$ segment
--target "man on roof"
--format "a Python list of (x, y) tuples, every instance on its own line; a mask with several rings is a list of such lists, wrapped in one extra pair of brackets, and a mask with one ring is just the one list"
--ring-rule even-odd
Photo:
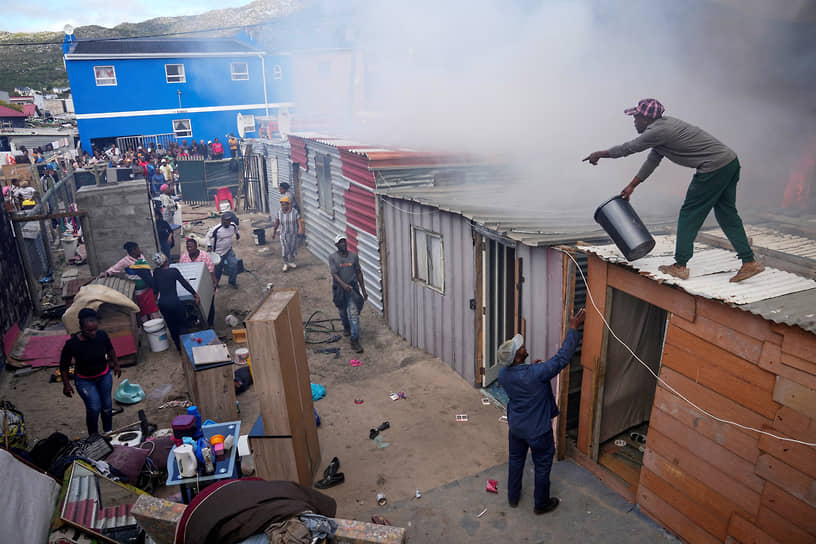
[(640, 135), (635, 139), (602, 151), (595, 151), (582, 160), (596, 166), (599, 159), (624, 157), (648, 149), (652, 149), (637, 174), (621, 192), (621, 197), (628, 200), (636, 187), (648, 178), (664, 157), (679, 165), (696, 169), (679, 214), (674, 264), (660, 266), (659, 271), (681, 279), (688, 279), (690, 273), (687, 264), (693, 253), (693, 244), (699, 230), (712, 208), (718, 223), (743, 262), (740, 270), (731, 278), (730, 282), (740, 282), (764, 271), (764, 265), (755, 258), (736, 207), (736, 193), (740, 170), (740, 164), (736, 152), (700, 128), (675, 118), (663, 116), (665, 108), (658, 100), (648, 98), (639, 101), (635, 107), (624, 110), (625, 115), (633, 115), (635, 128)]

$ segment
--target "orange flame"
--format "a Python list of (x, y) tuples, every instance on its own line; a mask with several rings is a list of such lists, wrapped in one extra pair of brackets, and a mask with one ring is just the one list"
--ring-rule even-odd
[(811, 190), (816, 182), (816, 140), (812, 140), (809, 146), (810, 149), (805, 151), (801, 156), (792, 169), (784, 192), (782, 206), (784, 208), (796, 208), (803, 209), (807, 208)]

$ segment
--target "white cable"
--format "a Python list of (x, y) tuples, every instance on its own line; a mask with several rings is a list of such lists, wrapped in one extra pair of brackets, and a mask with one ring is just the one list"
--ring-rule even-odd
[(568, 252), (557, 248), (553, 248), (567, 255), (573, 262), (576, 266), (586, 287), (586, 293), (593, 307), (600, 317), (610, 334), (643, 366), (666, 388), (694, 408), (700, 412), (719, 422), (732, 425), (742, 429), (755, 432), (766, 435), (779, 440), (801, 444), (807, 446), (816, 447), (816, 443), (811, 443), (790, 438), (783, 437), (758, 429), (732, 421), (720, 418), (703, 409), (680, 393), (667, 383), (633, 352), (633, 350), (616, 335), (597, 306), (589, 288), (588, 283), (580, 266), (573, 256)]

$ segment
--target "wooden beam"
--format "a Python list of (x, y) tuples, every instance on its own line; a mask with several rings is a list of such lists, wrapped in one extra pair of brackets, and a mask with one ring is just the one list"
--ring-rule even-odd
[(816, 419), (816, 391), (785, 378), (780, 378), (777, 382), (773, 395), (774, 400), (812, 419)]
[(582, 452), (569, 445), (567, 447), (567, 456), (574, 460), (577, 464), (586, 469), (603, 482), (605, 485), (631, 503), (636, 503), (636, 490), (631, 487), (628, 483), (607, 469), (592, 460)]
[(754, 524), (743, 517), (735, 514), (730, 520), (728, 530), (728, 535), (735, 538), (739, 543), (748, 544), (782, 544)]
[(771, 509), (785, 518), (791, 523), (801, 528), (815, 537), (816, 537), (816, 508), (794, 497), (778, 486), (771, 482), (767, 482), (762, 494), (762, 506)]
[(61, 212), (50, 214), (44, 214), (25, 216), (19, 216), (15, 215), (10, 218), (13, 223), (23, 223), (28, 222), (63, 218), (78, 217), (83, 217), (88, 215), (88, 211), (77, 210), (79, 211)]
[[(566, 430), (568, 414), (568, 400), (571, 363), (558, 374), (558, 404), (560, 411), (556, 424), (557, 428), (557, 460), (564, 460), (566, 453)], [(568, 255), (562, 254), (562, 338), (566, 335), (569, 325), (569, 321), (574, 309), (575, 277), (576, 273), (574, 263)]]
[(474, 261), (475, 273), (474, 277), (475, 293), (475, 302), (474, 321), (475, 355), (474, 359), (475, 363), (475, 387), (483, 386), (484, 359), (484, 338), (483, 331), (484, 311), (483, 282), (484, 284), (483, 265), (483, 249), (484, 240), (482, 236), (475, 231), (473, 232), (474, 242)]
[(787, 327), (784, 334), (784, 338), (782, 344), (782, 351), (804, 360), (809, 361), (816, 361), (816, 335), (794, 327)]
[(676, 314), (671, 317), (670, 324), (681, 328), (719, 347), (753, 363), (758, 363), (762, 347), (762, 341), (743, 333), (739, 329), (741, 323), (735, 322), (732, 327), (720, 324), (700, 315), (692, 322)]
[(764, 454), (759, 457), (756, 466), (756, 471), (759, 476), (775, 484), (792, 495), (802, 500), (811, 506), (816, 506), (816, 480), (778, 459), (768, 454)]
[(658, 283), (626, 269), (618, 265), (610, 265), (608, 271), (608, 285), (670, 312), (680, 316), (689, 321), (694, 321), (696, 313), (696, 304), (695, 297), (675, 287)]

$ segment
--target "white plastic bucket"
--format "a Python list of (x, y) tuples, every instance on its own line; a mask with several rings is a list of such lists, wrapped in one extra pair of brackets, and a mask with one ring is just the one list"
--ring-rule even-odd
[(78, 243), (78, 238), (74, 236), (70, 235), (64, 235), (62, 238), (62, 243), (64, 251), (64, 257), (66, 261), (69, 261), (75, 257)]
[(168, 335), (164, 320), (160, 318), (146, 321), (142, 326), (147, 334), (150, 346), (152, 352), (159, 352), (167, 350), (169, 347)]

